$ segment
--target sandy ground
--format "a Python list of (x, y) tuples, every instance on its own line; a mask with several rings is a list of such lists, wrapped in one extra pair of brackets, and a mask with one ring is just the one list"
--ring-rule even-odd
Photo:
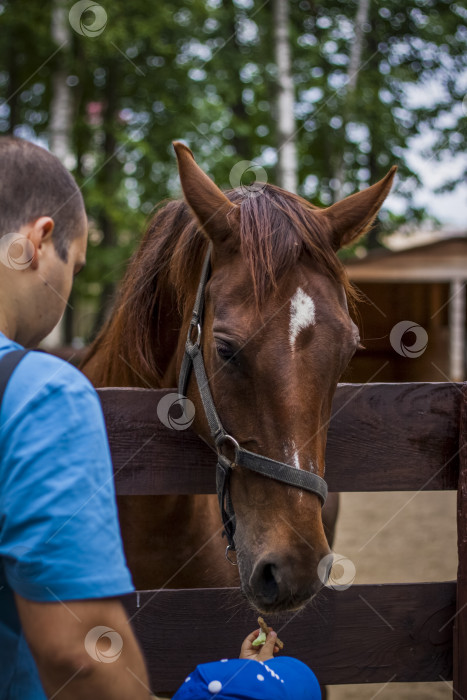
[[(356, 583), (443, 581), (456, 579), (457, 562), (456, 536), (456, 492), (418, 493), (401, 493), (342, 494), (341, 499), (341, 508), (334, 551), (351, 559), (356, 567)], [(435, 683), (392, 683), (385, 686), (372, 684), (347, 686), (332, 686), (328, 693), (329, 700), (416, 700), (452, 700), (452, 683)]]

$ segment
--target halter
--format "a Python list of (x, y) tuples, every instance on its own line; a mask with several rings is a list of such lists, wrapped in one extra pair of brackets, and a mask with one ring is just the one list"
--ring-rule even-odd
[[(201, 342), (205, 289), (211, 271), (210, 266), (212, 243), (210, 243), (204, 260), (198, 289), (186, 340), (185, 351), (180, 371), (178, 393), (185, 398), (192, 367), (194, 372), (209, 428), (217, 451), (216, 485), (221, 515), (228, 544), (225, 555), (230, 562), (229, 551), (235, 551), (234, 537), (236, 525), (234, 508), (230, 496), (230, 476), (235, 464), (285, 484), (305, 490), (318, 495), (323, 506), (327, 496), (327, 485), (324, 479), (313, 473), (294, 468), (286, 464), (252, 452), (241, 447), (234, 437), (226, 432), (217, 413), (209, 386), (201, 348)], [(230, 459), (222, 452), (229, 443), (234, 450), (234, 459)], [(196, 328), (196, 338), (192, 337)]]

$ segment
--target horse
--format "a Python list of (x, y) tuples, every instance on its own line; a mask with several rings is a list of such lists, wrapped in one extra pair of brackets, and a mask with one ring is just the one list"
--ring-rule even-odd
[[(190, 149), (180, 142), (174, 142), (184, 199), (162, 203), (150, 222), (143, 239), (124, 276), (114, 310), (85, 357), (81, 368), (96, 387), (122, 386), (162, 388), (176, 386), (205, 254), (210, 245), (211, 272), (204, 291), (204, 318), (200, 343), (213, 400), (224, 426), (242, 447), (295, 467), (324, 477), (326, 438), (333, 396), (339, 379), (359, 344), (359, 331), (348, 310), (356, 294), (336, 253), (341, 246), (349, 245), (368, 230), (390, 190), (396, 167), (392, 168), (381, 181), (326, 208), (318, 208), (299, 196), (268, 183), (254, 183), (254, 187), (239, 187), (223, 193), (197, 164)], [(231, 475), (230, 492), (236, 520), (235, 541), (238, 569), (227, 562), (217, 499), (213, 495), (120, 497), (117, 504), (128, 563), (137, 588), (239, 586), (252, 606), (263, 613), (299, 610), (324, 586), (319, 566), (331, 553), (323, 524), (328, 518), (330, 541), (337, 512), (337, 496), (332, 494), (323, 511), (317, 495), (236, 466)], [(185, 396), (194, 404), (195, 417), (192, 427), (207, 444), (213, 444), (196, 381), (191, 375)]]

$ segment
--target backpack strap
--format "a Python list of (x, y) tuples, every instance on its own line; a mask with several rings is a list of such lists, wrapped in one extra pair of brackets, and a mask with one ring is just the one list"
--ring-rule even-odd
[(5, 355), (0, 362), (0, 407), (7, 386), (11, 376), (19, 363), (29, 351), (24, 349), (22, 350), (18, 350), (12, 351)]

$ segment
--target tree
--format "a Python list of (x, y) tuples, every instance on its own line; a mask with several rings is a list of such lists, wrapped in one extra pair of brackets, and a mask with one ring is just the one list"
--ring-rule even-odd
[(275, 57), (277, 68), (277, 101), (276, 105), (277, 121), (277, 148), (278, 152), (277, 175), (277, 184), (292, 192), (297, 192), (297, 183), (298, 170), (295, 137), (295, 124), (294, 113), (295, 105), (293, 79), (291, 72), (291, 51), (289, 35), (289, 9), (288, 0), (274, 0), (273, 6), (274, 12), (274, 23)]
[[(274, 109), (278, 85), (272, 5), (258, 0), (166, 0), (155, 5), (142, 0), (104, 2), (108, 23), (94, 38), (69, 27), (70, 43), (62, 48), (50, 33), (51, 20), (60, 0), (29, 0), (27, 14), (13, 0), (0, 0), (0, 30), (5, 40), (0, 44), (0, 133), (15, 133), (56, 148), (57, 95), (67, 95), (73, 106), (72, 128), (66, 134), (74, 159), (72, 171), (81, 186), (90, 220), (90, 240), (87, 269), (78, 277), (74, 305), (80, 310), (75, 324), (67, 330), (68, 342), (76, 335), (88, 338), (105, 317), (114, 289), (155, 205), (166, 197), (180, 195), (171, 141), (185, 138), (201, 164), (223, 188), (237, 184), (231, 170), (241, 160), (257, 162), (265, 168), (271, 181), (280, 182), (282, 165), (278, 160), (277, 129), (279, 122)], [(275, 0), (276, 8), (288, 6), (291, 63), (287, 102), (295, 91), (295, 126), (291, 131), (290, 106), (288, 133), (294, 133), (298, 158), (298, 192), (318, 205), (328, 205), (340, 194), (345, 195), (380, 178), (395, 161), (400, 166), (401, 193), (407, 200), (406, 218), (415, 220), (426, 215), (412, 205), (420, 181), (410, 168), (406, 156), (411, 139), (430, 127), (435, 138), (429, 156), (433, 165), (441, 154), (462, 152), (467, 117), (462, 108), (463, 91), (459, 77), (467, 68), (467, 16), (461, 4), (450, 0), (333, 0), (325, 5), (308, 0)], [(435, 80), (441, 94), (429, 103), (414, 103), (413, 87), (423, 86), (427, 93)], [(85, 27), (94, 22), (91, 10), (81, 18)], [(102, 310), (96, 323), (96, 309)]]
[[(62, 60), (54, 64), (53, 72), (51, 78), (51, 95), (48, 132), (49, 138), (49, 149), (71, 170), (75, 165), (75, 159), (72, 148), (73, 100), (72, 90), (68, 82), (69, 49), (71, 38), (71, 33), (67, 15), (66, 4), (63, 0), (54, 0), (52, 7), (51, 20), (51, 37), (62, 54)], [(45, 341), (53, 347), (62, 344), (65, 338), (71, 341), (73, 320), (73, 291), (65, 311), (65, 317), (54, 329)]]
[(364, 38), (364, 28), (368, 23), (368, 19), (370, 0), (358, 0), (357, 12), (355, 17), (353, 38), (351, 43), (349, 59), (347, 68), (346, 83), (342, 90), (344, 97), (344, 102), (342, 112), (342, 124), (340, 128), (340, 147), (335, 157), (334, 178), (336, 185), (334, 189), (334, 201), (338, 201), (344, 197), (344, 185), (346, 176), (345, 159), (345, 150), (344, 135), (349, 119), (349, 114), (355, 95), (359, 73), (362, 67), (362, 53)]

